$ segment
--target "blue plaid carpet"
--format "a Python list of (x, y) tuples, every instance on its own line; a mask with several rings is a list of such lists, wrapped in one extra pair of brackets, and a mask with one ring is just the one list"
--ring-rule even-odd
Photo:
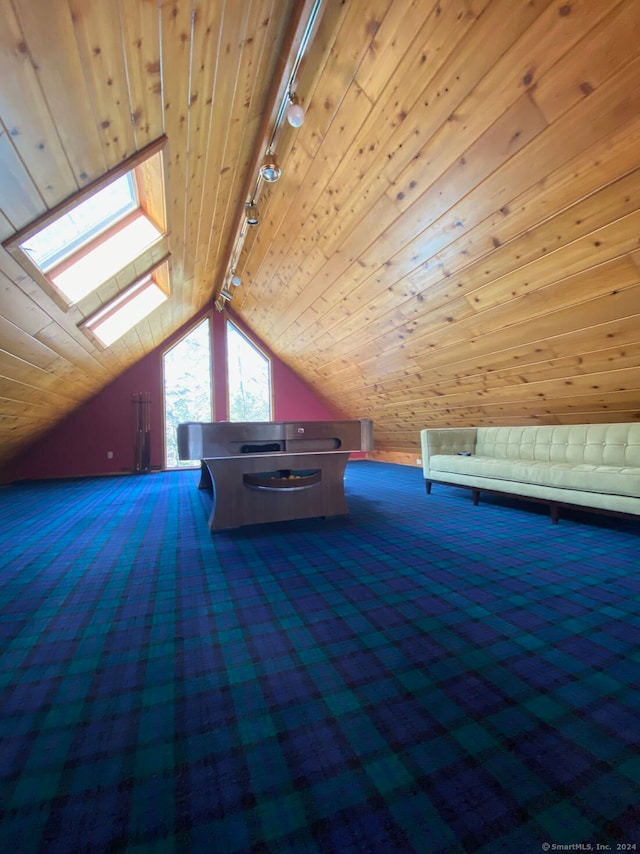
[(350, 517), (276, 524), (211, 535), (196, 471), (18, 485), (0, 491), (0, 835), (3, 852), (310, 852), (475, 852), (516, 854), (602, 845), (613, 851), (640, 849), (640, 580), (636, 523), (570, 514), (554, 527), (542, 511), (492, 498), (473, 508), (468, 492), (440, 486), (426, 497), (420, 470), (358, 461), (346, 470)]

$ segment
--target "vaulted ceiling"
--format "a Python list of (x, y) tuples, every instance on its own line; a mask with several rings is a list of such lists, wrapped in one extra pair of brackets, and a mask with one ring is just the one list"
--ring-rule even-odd
[(5, 240), (157, 139), (164, 137), (168, 234), (161, 249), (169, 255), (170, 300), (106, 350), (81, 331), (82, 321), (123, 287), (117, 276), (103, 291), (65, 308), (24, 271), (4, 247), (0, 249), (0, 463), (7, 460), (214, 301), (225, 281), (235, 247), (242, 286), (234, 290), (231, 310), (343, 416), (373, 418), (378, 449), (414, 455), (421, 427), (432, 425), (531, 423), (632, 420), (640, 418), (640, 7), (638, 0), (324, 0), (294, 83), (307, 118), (299, 130), (282, 123), (276, 146), (283, 173), (278, 183), (260, 186), (260, 221), (238, 245), (244, 212), (310, 12), (312, 0), (46, 0), (0, 0), (0, 242)]

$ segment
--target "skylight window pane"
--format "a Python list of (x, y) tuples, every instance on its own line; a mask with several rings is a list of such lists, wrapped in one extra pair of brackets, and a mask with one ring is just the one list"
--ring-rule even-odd
[(58, 274), (51, 277), (51, 281), (73, 304), (89, 294), (135, 259), (154, 242), (163, 235), (142, 213), (99, 243), (95, 247), (84, 254)]
[(138, 207), (137, 195), (133, 173), (129, 172), (93, 195), (31, 237), (20, 246), (40, 269), (46, 272), (71, 255), (84, 245)]
[(108, 307), (93, 320), (86, 324), (105, 346), (109, 346), (133, 327), (167, 299), (167, 294), (150, 278), (145, 284), (137, 286), (114, 303), (116, 307)]

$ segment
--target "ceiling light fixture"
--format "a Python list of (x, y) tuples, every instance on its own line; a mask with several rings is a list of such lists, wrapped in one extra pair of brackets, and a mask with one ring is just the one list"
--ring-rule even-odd
[(235, 273), (234, 273), (231, 278), (231, 284), (235, 287), (239, 287), (242, 283), (240, 276)]
[[(275, 118), (271, 134), (262, 138), (266, 146), (266, 153), (258, 170), (252, 190), (245, 205), (245, 217), (238, 225), (227, 263), (226, 280), (237, 287), (241, 282), (234, 272), (239, 260), (248, 231), (248, 227), (258, 226), (259, 222), (258, 210), (256, 206), (263, 183), (275, 183), (281, 176), (282, 172), (275, 154), (276, 142), (285, 118), (291, 127), (299, 128), (305, 121), (305, 110), (299, 102), (295, 92), (298, 73), (321, 17), (321, 11), (325, 0), (305, 0), (304, 6), (311, 5), (303, 29), (297, 29), (302, 20), (302, 16), (296, 24), (295, 40), (300, 35), (293, 62), (287, 74), (286, 89), (281, 86), (286, 82), (282, 78), (279, 87), (280, 105)], [(225, 300), (219, 297), (215, 301), (215, 305), (218, 310), (224, 310)], [(259, 150), (256, 154), (256, 160), (259, 155)], [(238, 285), (233, 279), (238, 279)], [(276, 106), (275, 100), (272, 106)]]
[(266, 154), (260, 169), (260, 175), (267, 183), (275, 183), (281, 176), (281, 169), (277, 162), (277, 159), (274, 153), (268, 153)]

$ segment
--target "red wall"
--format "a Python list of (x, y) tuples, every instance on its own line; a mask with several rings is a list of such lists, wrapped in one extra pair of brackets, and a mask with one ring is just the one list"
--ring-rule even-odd
[[(131, 398), (135, 392), (151, 392), (151, 468), (162, 468), (164, 459), (162, 393), (162, 353), (173, 343), (186, 334), (196, 321), (192, 321), (189, 325), (124, 373), (95, 397), (69, 416), (19, 458), (10, 468), (8, 480), (111, 474), (131, 470), (134, 462), (134, 410)], [(263, 348), (272, 359), (272, 377), (274, 401), (273, 420), (324, 420), (336, 417), (290, 369)], [(215, 420), (222, 421), (228, 418), (226, 383), (226, 315), (215, 311), (210, 314), (213, 328), (214, 396)], [(113, 459), (107, 459), (107, 451), (113, 451)], [(203, 313), (197, 320), (202, 320), (207, 314)]]

